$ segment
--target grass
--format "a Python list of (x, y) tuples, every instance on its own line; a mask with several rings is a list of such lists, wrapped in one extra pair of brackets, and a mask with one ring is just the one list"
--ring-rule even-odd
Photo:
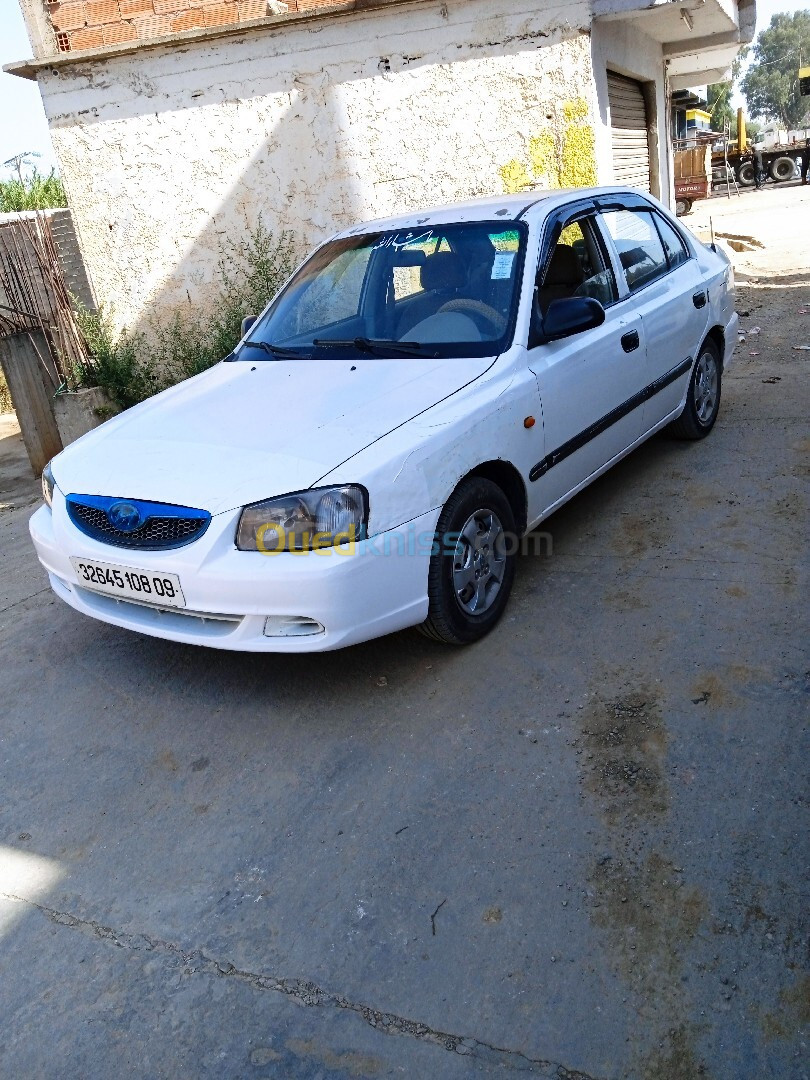
[(78, 374), (81, 386), (100, 385), (120, 408), (127, 408), (168, 387), (202, 372), (228, 355), (241, 338), (241, 322), (245, 316), (259, 313), (288, 277), (294, 265), (294, 248), (292, 235), (285, 232), (276, 237), (260, 222), (244, 241), (232, 244), (221, 252), (217, 274), (218, 292), (203, 310), (192, 306), (163, 320), (152, 319), (147, 333), (124, 333), (115, 337), (108, 313), (79, 310), (77, 317), (90, 352), (90, 361)]
[(27, 177), (0, 181), (0, 213), (16, 212), (43, 209), (67, 207), (67, 201), (63, 183), (53, 170), (47, 175), (42, 175), (35, 167)]

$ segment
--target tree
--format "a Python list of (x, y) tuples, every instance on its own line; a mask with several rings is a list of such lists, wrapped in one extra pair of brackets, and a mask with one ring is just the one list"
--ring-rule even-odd
[(808, 99), (800, 97), (798, 85), (798, 69), (803, 64), (810, 64), (810, 9), (791, 14), (777, 14), (773, 16), (769, 27), (760, 34), (753, 48), (754, 61), (742, 81), (742, 91), (747, 101), (749, 112), (776, 121), (787, 130), (799, 127), (808, 109)]
[(736, 110), (731, 105), (731, 99), (745, 59), (748, 53), (748, 48), (743, 48), (731, 64), (731, 80), (709, 85), (707, 89), (707, 96), (708, 108), (712, 115), (712, 128), (716, 131), (724, 131), (727, 125), (732, 138), (737, 136), (737, 117)]
[(711, 126), (714, 131), (724, 131), (727, 126), (729, 129), (736, 128), (736, 111), (732, 109), (730, 101), (733, 90), (733, 83), (729, 81), (710, 85), (707, 89), (707, 95), (708, 109), (711, 114)]

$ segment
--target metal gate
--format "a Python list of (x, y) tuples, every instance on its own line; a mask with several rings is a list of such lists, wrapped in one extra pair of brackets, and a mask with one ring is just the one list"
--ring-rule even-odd
[(629, 78), (608, 72), (607, 77), (611, 128), (614, 180), (616, 184), (640, 188), (650, 192), (650, 160), (647, 113), (641, 84)]

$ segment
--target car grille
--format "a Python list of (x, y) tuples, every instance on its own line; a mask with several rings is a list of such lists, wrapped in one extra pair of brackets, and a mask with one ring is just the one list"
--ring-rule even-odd
[(210, 523), (211, 515), (206, 512), (188, 508), (142, 502), (137, 500), (125, 500), (137, 507), (143, 520), (137, 529), (126, 531), (118, 528), (111, 522), (107, 510), (122, 499), (70, 495), (67, 500), (68, 513), (74, 525), (84, 533), (99, 542), (130, 549), (155, 550), (175, 548), (191, 543), (203, 535)]

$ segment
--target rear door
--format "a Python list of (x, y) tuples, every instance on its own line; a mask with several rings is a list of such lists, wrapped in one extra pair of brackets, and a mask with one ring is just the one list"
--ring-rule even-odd
[(643, 321), (628, 303), (622, 303), (607, 250), (595, 223), (596, 209), (591, 205), (560, 213), (546, 227), (538, 266), (535, 302), (541, 312), (552, 300), (577, 295), (597, 298), (606, 309), (603, 325), (561, 340), (540, 344), (528, 350), (528, 363), (537, 380), (542, 402), (544, 433), (544, 456), (530, 472), (532, 509), (545, 513), (635, 441), (641, 433), (642, 411), (638, 406), (647, 375)]
[(676, 228), (658, 210), (641, 202), (626, 208), (603, 208), (600, 218), (606, 232), (607, 243), (612, 249), (616, 272), (627, 291), (629, 303), (641, 317), (647, 348), (647, 396), (643, 410), (643, 430), (647, 431), (678, 407), (686, 388), (690, 370), (708, 326), (710, 307), (702, 272)]

